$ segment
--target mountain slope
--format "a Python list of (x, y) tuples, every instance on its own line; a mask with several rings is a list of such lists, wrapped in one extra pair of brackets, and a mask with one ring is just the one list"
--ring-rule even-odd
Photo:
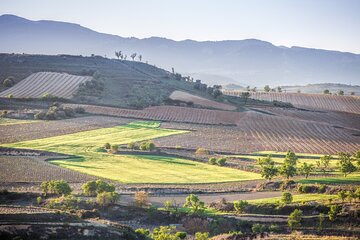
[(254, 85), (261, 86), (268, 84), (273, 86), (282, 85), (295, 85), (313, 83), (326, 83), (360, 84), (360, 55), (348, 53), (298, 47), (285, 48), (275, 46), (271, 43), (254, 39), (211, 42), (212, 41), (200, 42), (190, 40), (178, 41), (154, 37), (145, 39), (125, 38), (113, 35), (99, 33), (75, 24), (50, 21), (32, 21), (12, 15), (1, 15), (0, 20), (0, 52), (15, 53), (59, 54), (106, 55), (114, 58), (114, 50), (121, 50), (129, 56), (133, 51), (142, 54), (145, 60), (167, 69), (174, 67), (177, 72), (189, 74), (210, 83), (237, 83), (243, 85)]

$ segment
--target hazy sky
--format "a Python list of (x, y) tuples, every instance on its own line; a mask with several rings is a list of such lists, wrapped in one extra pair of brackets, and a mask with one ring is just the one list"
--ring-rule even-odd
[(13, 14), (34, 20), (47, 19), (78, 23), (97, 31), (119, 35), (125, 37), (135, 36), (141, 38), (156, 36), (179, 40), (188, 39), (201, 40), (222, 40), (255, 38), (271, 42), (276, 45), (299, 46), (346, 51), (360, 53), (360, 0), (126, 0), (0, 0), (0, 14)]

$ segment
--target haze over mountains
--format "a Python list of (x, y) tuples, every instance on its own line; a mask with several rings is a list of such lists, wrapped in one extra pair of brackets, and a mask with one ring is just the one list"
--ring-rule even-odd
[(44, 54), (105, 55), (114, 59), (114, 51), (120, 50), (129, 56), (133, 51), (143, 55), (143, 60), (169, 70), (174, 67), (176, 72), (187, 74), (211, 84), (219, 84), (234, 83), (242, 85), (261, 86), (268, 84), (272, 86), (285, 85), (298, 85), (322, 83), (336, 83), (360, 85), (360, 55), (349, 53), (297, 47), (291, 47), (275, 46), (271, 43), (254, 39), (211, 42), (213, 41), (200, 42), (191, 40), (175, 41), (163, 38), (153, 37), (144, 39), (132, 38), (125, 38), (114, 35), (100, 33), (76, 24), (51, 21), (32, 21), (12, 15), (1, 15), (0, 20), (0, 52), (9, 53), (25, 53)]

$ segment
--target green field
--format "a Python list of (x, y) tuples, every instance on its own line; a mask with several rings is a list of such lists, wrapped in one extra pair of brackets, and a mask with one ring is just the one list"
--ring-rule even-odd
[(148, 155), (121, 155), (96, 152), (97, 148), (102, 147), (107, 141), (111, 144), (125, 144), (131, 142), (135, 142), (173, 135), (187, 133), (187, 131), (166, 129), (160, 128), (159, 123), (153, 122), (136, 122), (125, 125), (109, 128), (105, 128), (60, 136), (8, 144), (3, 146), (9, 147), (33, 149), (76, 155), (77, 157), (64, 160), (56, 160), (50, 161), (54, 164), (81, 172), (113, 180), (117, 180), (126, 183), (162, 183), (166, 184), (173, 183), (202, 183), (221, 182), (238, 181), (256, 179), (261, 179), (259, 174), (223, 167), (215, 166), (179, 158)]
[[(301, 194), (299, 195), (293, 195), (293, 202), (302, 202), (315, 201), (322, 200), (326, 201), (331, 198), (332, 199), (336, 199), (337, 197), (337, 195), (322, 194)], [(281, 197), (276, 197), (272, 198), (267, 198), (251, 200), (247, 201), (250, 203), (274, 203), (281, 202)]]

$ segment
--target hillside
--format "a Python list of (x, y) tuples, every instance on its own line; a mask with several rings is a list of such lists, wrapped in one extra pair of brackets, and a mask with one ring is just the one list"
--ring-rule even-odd
[[(94, 75), (94, 80), (80, 88), (78, 93), (73, 100), (77, 102), (93, 103), (98, 104), (122, 107), (135, 107), (137, 108), (152, 105), (157, 105), (163, 102), (175, 90), (183, 90), (197, 93), (190, 82), (176, 80), (173, 75), (164, 70), (142, 62), (119, 60), (112, 60), (97, 56), (91, 57), (87, 57), (64, 55), (51, 56), (41, 55), (9, 54), (0, 54), (0, 82), (11, 76), (17, 84), (13, 88), (20, 88), (23, 84), (26, 88), (26, 78), (35, 73), (44, 72), (54, 72), (72, 74), (74, 79), (83, 79)], [(54, 79), (48, 87), (54, 88), (53, 84), (59, 84), (56, 81), (63, 83), (61, 79)], [(6, 91), (1, 96), (7, 96), (7, 94), (13, 93), (12, 90), (1, 88)], [(32, 95), (21, 95), (21, 97), (35, 97)], [(60, 84), (56, 92), (60, 91), (60, 88), (65, 87)], [(43, 81), (50, 81), (48, 78)], [(23, 83), (19, 81), (25, 79)]]
[(250, 85), (259, 87), (268, 84), (275, 86), (284, 85), (294, 85), (314, 83), (327, 83), (359, 84), (360, 66), (360, 55), (356, 54), (299, 47), (280, 47), (267, 42), (255, 39), (211, 42), (213, 41), (200, 42), (191, 40), (179, 41), (155, 37), (145, 39), (131, 38), (125, 38), (118, 36), (100, 33), (76, 24), (50, 21), (32, 21), (12, 15), (1, 15), (0, 20), (0, 52), (13, 53), (60, 54), (80, 54), (88, 56), (92, 54), (115, 57), (114, 52), (120, 50), (129, 57), (134, 52), (142, 54), (144, 60), (167, 69), (174, 67), (175, 71), (188, 74), (212, 84), (236, 83), (245, 86)]

